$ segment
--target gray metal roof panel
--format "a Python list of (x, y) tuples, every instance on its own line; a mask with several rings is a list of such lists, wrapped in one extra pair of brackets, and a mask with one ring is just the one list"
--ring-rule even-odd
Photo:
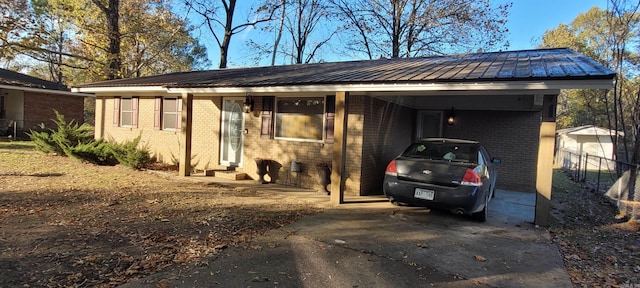
[(69, 91), (68, 87), (60, 84), (35, 77), (20, 73), (0, 68), (0, 84), (5, 85), (22, 87), (29, 88), (47, 89), (54, 90), (65, 91)]
[(174, 73), (154, 76), (106, 81), (81, 85), (77, 87), (157, 86), (174, 87), (245, 87), (338, 84), (374, 84), (397, 83), (474, 82), (542, 80), (601, 79), (613, 79), (615, 72), (585, 56), (567, 48), (528, 50), (482, 53), (426, 57), (386, 59), (274, 66), (223, 69)]

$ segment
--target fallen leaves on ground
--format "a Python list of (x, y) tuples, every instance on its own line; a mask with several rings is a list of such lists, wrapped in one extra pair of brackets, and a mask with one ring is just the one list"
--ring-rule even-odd
[(295, 199), (248, 189), (237, 189), (209, 183), (197, 182), (173, 176), (168, 172), (161, 174), (144, 171), (136, 171), (123, 167), (95, 166), (64, 157), (47, 155), (28, 149), (5, 149), (0, 144), (0, 269), (4, 273), (0, 279), (0, 287), (29, 286), (65, 286), (114, 287), (170, 267), (202, 261), (228, 247), (245, 247), (250, 240), (272, 229), (276, 229), (293, 222), (306, 215), (316, 213), (321, 209)]
[(479, 255), (475, 255), (474, 258), (476, 261), (481, 262), (485, 262), (487, 259), (484, 257)]
[(554, 221), (551, 230), (552, 236), (562, 253), (566, 268), (575, 287), (630, 287), (640, 285), (640, 268), (640, 251), (634, 248), (640, 241), (640, 232), (636, 223), (616, 219), (617, 210), (615, 206), (601, 194), (594, 192), (588, 188), (583, 189), (577, 184), (568, 181), (566, 175), (560, 171), (554, 171), (552, 202)]

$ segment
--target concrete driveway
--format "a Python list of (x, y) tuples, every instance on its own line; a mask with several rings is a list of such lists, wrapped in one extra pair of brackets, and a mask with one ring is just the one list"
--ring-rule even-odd
[(228, 248), (205, 266), (170, 270), (126, 285), (125, 287), (503, 287), (572, 287), (558, 249), (551, 241), (547, 229), (532, 226), (534, 194), (498, 191), (491, 205), (489, 220), (485, 223), (479, 223), (462, 216), (422, 208), (396, 207), (387, 202), (372, 202), (345, 204), (306, 218), (256, 239), (250, 249)]

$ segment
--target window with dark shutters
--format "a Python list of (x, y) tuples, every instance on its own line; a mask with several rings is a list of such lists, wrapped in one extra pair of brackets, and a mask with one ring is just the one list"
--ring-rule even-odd
[(182, 108), (182, 98), (178, 97), (176, 102), (177, 108), (176, 127), (176, 131), (180, 131), (181, 130)]
[(326, 96), (325, 105), (326, 105), (325, 112), (325, 130), (324, 143), (334, 143), (334, 134), (335, 112), (335, 95)]
[(261, 125), (261, 130), (260, 137), (264, 139), (273, 139), (273, 113), (274, 103), (275, 97), (271, 96), (262, 97)]
[[(334, 142), (335, 104), (335, 95), (331, 95), (324, 97), (303, 97), (297, 98), (287, 97), (277, 98), (272, 96), (262, 97), (261, 125), (260, 137), (264, 139), (274, 139), (274, 138), (287, 140), (318, 141), (329, 144)], [(324, 104), (318, 108), (318, 103)]]
[(176, 131), (180, 130), (181, 120), (181, 109), (182, 111), (181, 102), (181, 98), (172, 98), (156, 97), (154, 107), (154, 129), (159, 130)]
[(121, 98), (119, 97), (114, 97), (113, 116), (113, 126), (118, 127), (120, 126), (120, 114)]
[(160, 130), (161, 128), (161, 121), (162, 97), (155, 97), (154, 102), (154, 130)]
[(132, 97), (131, 99), (132, 103), (131, 104), (132, 116), (131, 123), (131, 127), (136, 128), (138, 127), (138, 116), (139, 98), (137, 97)]

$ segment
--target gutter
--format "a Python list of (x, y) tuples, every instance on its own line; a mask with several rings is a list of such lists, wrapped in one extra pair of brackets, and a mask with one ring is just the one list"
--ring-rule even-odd
[(613, 79), (606, 79), (586, 80), (533, 81), (511, 81), (463, 83), (442, 82), (438, 83), (408, 83), (386, 84), (332, 84), (263, 86), (245, 87), (195, 87), (157, 86), (128, 86), (106, 87), (75, 87), (70, 90), (74, 92), (93, 93), (143, 92), (186, 93), (197, 94), (248, 93), (276, 93), (299, 92), (334, 92), (338, 91), (351, 92), (393, 92), (442, 91), (485, 91), (508, 90), (549, 90), (572, 89), (611, 89), (613, 85)]
[(67, 96), (86, 97), (95, 97), (95, 95), (93, 94), (82, 93), (76, 92), (71, 92), (67, 91), (57, 90), (38, 88), (26, 87), (18, 86), (4, 85), (0, 84), (0, 89), (15, 90), (40, 93), (53, 94), (63, 95)]

